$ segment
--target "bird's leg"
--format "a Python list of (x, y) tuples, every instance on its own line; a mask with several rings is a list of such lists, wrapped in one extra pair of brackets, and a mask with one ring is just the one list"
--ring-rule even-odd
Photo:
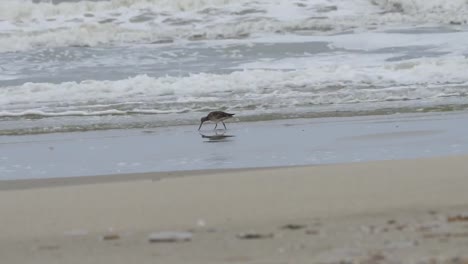
[(225, 131), (227, 129), (225, 124), (222, 120), (223, 127), (224, 125)]
[(216, 129), (218, 124), (217, 122), (214, 129)]

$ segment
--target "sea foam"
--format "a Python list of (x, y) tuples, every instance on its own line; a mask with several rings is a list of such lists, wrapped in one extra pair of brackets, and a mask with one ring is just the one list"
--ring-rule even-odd
[(416, 0), (412, 1), (402, 0), (357, 0), (349, 1), (335, 0), (303, 1), (299, 2), (286, 0), (260, 1), (236, 0), (125, 0), (64, 2), (57, 4), (43, 2), (37, 3), (30, 1), (8, 1), (0, 1), (0, 51), (10, 51), (25, 50), (40, 47), (119, 45), (137, 43), (151, 43), (165, 41), (186, 41), (246, 38), (252, 38), (262, 34), (314, 32), (317, 34), (332, 33), (373, 28), (418, 24), (422, 25), (445, 24), (465, 24), (468, 13), (468, 4), (463, 0), (444, 1), (440, 0)]
[[(375, 59), (374, 64), (361, 62), (351, 55), (344, 55), (340, 65), (318, 60), (291, 59), (247, 64), (242, 66), (245, 69), (226, 74), (203, 73), (180, 76), (153, 77), (146, 75), (140, 75), (116, 81), (101, 81), (91, 80), (79, 82), (49, 83), (28, 83), (18, 86), (5, 87), (0, 90), (1, 116), (40, 115), (44, 116), (63, 115), (105, 115), (182, 113), (192, 111), (202, 111), (208, 107), (224, 107), (237, 110), (256, 108), (276, 112), (285, 107), (300, 106), (373, 103), (389, 101), (430, 100), (452, 97), (462, 98), (468, 95), (468, 78), (466, 74), (468, 59), (463, 56), (455, 56), (439, 58), (423, 58), (401, 61), (386, 61), (382, 63)], [(295, 70), (283, 70), (291, 63), (297, 66)], [(297, 67), (302, 61), (303, 67)]]

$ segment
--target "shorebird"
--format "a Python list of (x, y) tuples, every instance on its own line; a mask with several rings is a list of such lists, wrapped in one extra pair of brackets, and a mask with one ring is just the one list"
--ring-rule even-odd
[(222, 111), (212, 111), (214, 112), (210, 112), (206, 117), (203, 117), (201, 118), (201, 122), (198, 130), (200, 130), (204, 122), (209, 121), (211, 121), (215, 123), (216, 125), (214, 129), (216, 129), (217, 126), (220, 121), (223, 125), (225, 129), (227, 129), (225, 124), (223, 121), (227, 119), (232, 117), (234, 114), (227, 113)]

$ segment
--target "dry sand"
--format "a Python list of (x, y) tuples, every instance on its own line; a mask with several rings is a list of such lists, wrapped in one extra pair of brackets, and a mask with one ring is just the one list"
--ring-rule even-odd
[[(257, 263), (468, 263), (468, 155), (439, 158), (301, 167), (183, 173), (173, 175), (166, 173), (109, 177), (75, 178), (63, 181), (42, 180), (0, 182), (0, 263)], [(150, 243), (147, 238), (151, 233), (163, 231), (189, 232), (193, 235), (189, 241)]]

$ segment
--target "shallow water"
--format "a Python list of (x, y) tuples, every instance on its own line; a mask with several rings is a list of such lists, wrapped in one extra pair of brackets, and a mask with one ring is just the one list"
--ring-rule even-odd
[(228, 130), (213, 131), (213, 125), (206, 123), (199, 134), (196, 126), (179, 126), (151, 129), (113, 130), (88, 132), (17, 136), (0, 136), (0, 180), (15, 179), (64, 177), (143, 172), (191, 170), (200, 169), (239, 168), (321, 164), (429, 157), (468, 154), (468, 126), (460, 125), (468, 122), (468, 112), (434, 113), (435, 114), (410, 114), (363, 117), (300, 119), (245, 123), (226, 122)]

